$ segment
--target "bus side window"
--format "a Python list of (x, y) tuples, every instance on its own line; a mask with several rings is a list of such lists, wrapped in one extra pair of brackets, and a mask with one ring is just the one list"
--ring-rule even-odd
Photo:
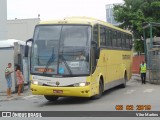
[(117, 37), (117, 47), (120, 48), (122, 47), (122, 41), (121, 34), (118, 30)]
[(125, 34), (121, 34), (123, 35), (122, 38), (122, 48), (124, 48), (125, 50), (126, 46), (126, 35)]
[(109, 44), (109, 29), (105, 29), (106, 31), (106, 45), (108, 48)]
[(126, 48), (129, 49), (130, 47), (130, 42), (129, 35), (126, 35)]
[(113, 31), (112, 37), (113, 35), (112, 39), (113, 37), (112, 41), (112, 45), (115, 49), (117, 46), (117, 32), (115, 31)]
[(102, 46), (106, 46), (106, 40), (105, 29), (102, 25), (100, 28), (100, 45)]
[(98, 25), (95, 25), (93, 29), (93, 41), (94, 41), (98, 44), (99, 43), (98, 40)]
[(129, 35), (129, 49), (133, 48), (132, 47), (132, 37), (133, 36)]
[(109, 35), (108, 46), (111, 47), (112, 47), (112, 31), (113, 30), (109, 29)]

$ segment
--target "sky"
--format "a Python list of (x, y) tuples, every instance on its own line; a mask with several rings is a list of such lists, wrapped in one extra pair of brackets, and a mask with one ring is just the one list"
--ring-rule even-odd
[(14, 18), (21, 19), (34, 18), (38, 18), (38, 14), (40, 14), (40, 19), (42, 20), (46, 20), (57, 19), (72, 16), (84, 16), (97, 18), (101, 20), (106, 20), (105, 6), (106, 4), (119, 3), (123, 2), (123, 0), (7, 0), (7, 19), (16, 19)]

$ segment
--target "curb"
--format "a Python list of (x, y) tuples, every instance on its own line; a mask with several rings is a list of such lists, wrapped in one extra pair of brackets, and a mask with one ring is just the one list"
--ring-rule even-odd
[[(156, 81), (158, 80), (152, 80), (146, 79), (146, 82), (151, 84), (160, 85), (160, 80)], [(133, 74), (132, 77), (132, 79), (139, 81), (141, 81), (140, 75), (138, 74)]]
[[(133, 74), (132, 77), (132, 79), (139, 81), (141, 81), (141, 79), (140, 74)], [(147, 78), (146, 81), (147, 83), (151, 83), (150, 82)]]
[(22, 96), (18, 96), (18, 94), (14, 92), (13, 91), (11, 95), (13, 96), (9, 98), (8, 99), (6, 93), (4, 92), (0, 92), (0, 102), (4, 101), (2, 102), (6, 101), (15, 100), (17, 100), (22, 98), (31, 94), (30, 91), (31, 93), (30, 89), (23, 91), (22, 95), (23, 94)]

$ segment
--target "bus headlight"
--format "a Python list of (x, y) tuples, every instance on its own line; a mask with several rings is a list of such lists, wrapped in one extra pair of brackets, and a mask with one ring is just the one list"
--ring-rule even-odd
[(76, 83), (75, 82), (74, 87), (82, 87), (87, 86), (91, 83), (89, 82), (84, 82), (80, 83)]
[(43, 85), (43, 83), (35, 80), (32, 80), (32, 84), (37, 85)]
[(32, 84), (38, 85), (38, 81), (32, 80)]
[(82, 87), (86, 85), (85, 83), (79, 83), (79, 86)]

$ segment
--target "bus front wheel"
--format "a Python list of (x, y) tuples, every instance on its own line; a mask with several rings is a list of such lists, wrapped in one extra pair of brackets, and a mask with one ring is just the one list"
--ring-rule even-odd
[(102, 96), (103, 92), (103, 83), (101, 79), (99, 82), (99, 93), (96, 95), (91, 97), (92, 100), (98, 99)]
[(56, 96), (52, 96), (44, 95), (45, 98), (49, 101), (55, 101), (59, 98)]

